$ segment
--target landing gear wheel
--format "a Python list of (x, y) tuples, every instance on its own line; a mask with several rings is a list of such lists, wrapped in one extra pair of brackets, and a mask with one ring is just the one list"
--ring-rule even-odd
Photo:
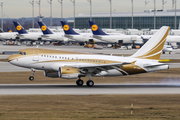
[(31, 75), (29, 78), (30, 81), (33, 81), (34, 79), (33, 75), (32, 77)]
[(88, 87), (93, 87), (94, 86), (94, 82), (92, 80), (88, 80), (86, 84), (87, 84)]
[(76, 82), (76, 83), (78, 86), (82, 86), (84, 82), (82, 81), (84, 80), (78, 79)]

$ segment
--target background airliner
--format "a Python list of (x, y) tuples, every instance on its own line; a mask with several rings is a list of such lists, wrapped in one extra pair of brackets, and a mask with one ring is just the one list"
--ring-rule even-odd
[(69, 38), (73, 40), (75, 40), (81, 42), (88, 42), (93, 40), (97, 43), (102, 43), (103, 41), (96, 39), (92, 37), (92, 33), (77, 33), (66, 23), (68, 22), (62, 21), (61, 22), (65, 35), (65, 37)]
[(142, 40), (141, 36), (135, 35), (131, 35), (117, 34), (118, 33), (114, 34), (107, 34), (104, 32), (102, 30), (95, 22), (91, 21), (89, 21), (90, 27), (92, 31), (94, 39), (95, 38), (101, 40), (105, 42), (112, 43), (117, 43), (125, 45), (132, 44), (141, 45), (143, 44), (143, 40)]
[(92, 87), (95, 83), (91, 80), (91, 76), (96, 76), (100, 77), (107, 76), (116, 76), (129, 75), (143, 73), (152, 72), (167, 69), (169, 68), (168, 64), (160, 63), (158, 61), (161, 55), (170, 27), (163, 26), (149, 41), (147, 41), (136, 53), (129, 57), (124, 57), (114, 56), (90, 54), (83, 53), (69, 52), (57, 50), (34, 48), (23, 49), (19, 51), (19, 54), (12, 55), (8, 57), (8, 62), (14, 65), (22, 67), (32, 69), (32, 74), (29, 78), (30, 80), (34, 80), (34, 77), (33, 77), (35, 69), (39, 70), (43, 70), (46, 77), (54, 77), (67, 79), (71, 79), (80, 78), (76, 82), (77, 86), (82, 86), (84, 82), (81, 79), (81, 77), (86, 77), (86, 76), (90, 79), (86, 82), (87, 86)]
[(64, 33), (53, 33), (43, 22), (39, 21), (38, 22), (39, 26), (43, 33), (42, 37), (47, 38), (52, 40), (63, 41), (64, 41)]
[(28, 33), (18, 22), (14, 21), (13, 22), (15, 27), (18, 33), (18, 35), (16, 36), (20, 37), (20, 39), (30, 40), (34, 40), (34, 41), (38, 40), (42, 40), (41, 34), (42, 35), (44, 35), (40, 32), (36, 33)]

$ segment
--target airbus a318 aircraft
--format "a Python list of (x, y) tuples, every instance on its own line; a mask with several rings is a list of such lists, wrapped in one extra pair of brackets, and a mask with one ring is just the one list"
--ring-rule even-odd
[(46, 77), (52, 77), (68, 79), (73, 79), (80, 78), (76, 82), (77, 86), (82, 86), (84, 82), (81, 79), (81, 77), (86, 77), (86, 76), (90, 79), (86, 82), (87, 86), (92, 87), (95, 83), (91, 80), (91, 76), (96, 76), (100, 77), (109, 76), (119, 76), (128, 75), (151, 72), (168, 69), (169, 68), (168, 64), (160, 63), (158, 61), (161, 55), (170, 27), (164, 26), (148, 41), (139, 49), (136, 53), (129, 57), (124, 57), (114, 56), (91, 54), (72, 52), (68, 52), (64, 51), (47, 49), (37, 48), (30, 48), (19, 50), (19, 54), (15, 54), (8, 57), (8, 62), (14, 65), (22, 67), (32, 69), (32, 76), (29, 77), (30, 80), (34, 80), (33, 74), (35, 70), (43, 70)]
[(65, 34), (65, 37), (69, 38), (73, 40), (75, 40), (81, 42), (90, 42), (88, 41), (93, 40), (97, 43), (100, 43), (105, 42), (100, 40), (99, 40), (92, 37), (92, 33), (78, 33), (73, 30), (68, 24), (67, 22), (63, 21), (61, 21), (62, 26)]
[(38, 22), (38, 23), (40, 27), (40, 29), (41, 29), (43, 33), (42, 37), (47, 38), (52, 40), (63, 41), (64, 39), (64, 33), (53, 33), (43, 22), (39, 21)]
[(95, 22), (91, 21), (89, 21), (89, 24), (93, 34), (93, 37), (97, 39), (101, 40), (105, 42), (112, 43), (119, 43), (125, 45), (132, 44), (141, 45), (143, 44), (143, 40), (142, 40), (141, 36), (136, 35), (132, 35), (116, 34), (107, 34), (104, 32), (102, 30)]

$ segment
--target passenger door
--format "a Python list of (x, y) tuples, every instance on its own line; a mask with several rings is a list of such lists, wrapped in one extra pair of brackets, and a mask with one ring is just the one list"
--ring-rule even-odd
[(33, 61), (39, 61), (39, 50), (33, 50)]

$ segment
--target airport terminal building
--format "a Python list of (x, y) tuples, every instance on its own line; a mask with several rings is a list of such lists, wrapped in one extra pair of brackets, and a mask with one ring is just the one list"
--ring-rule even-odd
[[(153, 10), (144, 10), (144, 12), (134, 12), (133, 15), (133, 19), (134, 29), (140, 29), (138, 30), (145, 29), (154, 29), (154, 14)], [(114, 12), (113, 14), (112, 12), (112, 29), (131, 29), (132, 23), (132, 13), (130, 12), (124, 12), (118, 13)], [(170, 26), (172, 30), (173, 29), (175, 28), (175, 11), (173, 10), (168, 10), (164, 11), (162, 10), (158, 10), (156, 13), (156, 29), (158, 29), (163, 26)], [(110, 13), (93, 13), (92, 15), (92, 19), (99, 27), (104, 28), (109, 28), (110, 24)], [(89, 29), (89, 25), (88, 21), (90, 20), (90, 14), (80, 14), (75, 17), (75, 22), (76, 28), (82, 29), (87, 28), (85, 29)], [(176, 16), (177, 16), (176, 29), (180, 28), (179, 27), (180, 21), (180, 9), (177, 9)]]

